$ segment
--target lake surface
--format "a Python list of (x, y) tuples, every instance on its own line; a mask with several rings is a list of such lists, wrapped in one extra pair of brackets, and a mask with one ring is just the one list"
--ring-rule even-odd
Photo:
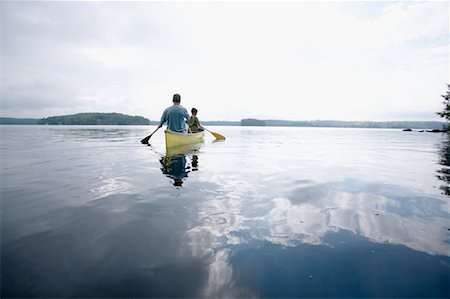
[(166, 154), (162, 129), (151, 138), (151, 147), (140, 144), (141, 139), (153, 131), (154, 127), (131, 126), (1, 126), (1, 297), (182, 297), (197, 298), (240, 297), (244, 298), (291, 297), (450, 297), (450, 197), (443, 193), (448, 183), (438, 178), (444, 166), (440, 164), (443, 149), (448, 145), (444, 135), (383, 129), (215, 127), (209, 129), (228, 137), (225, 142), (215, 142), (209, 133), (200, 148), (178, 155)]

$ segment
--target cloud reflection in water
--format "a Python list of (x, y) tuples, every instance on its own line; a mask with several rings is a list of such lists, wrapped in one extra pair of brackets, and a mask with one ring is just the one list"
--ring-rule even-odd
[[(415, 251), (431, 255), (450, 256), (447, 231), (448, 219), (444, 201), (438, 198), (415, 194), (399, 186), (368, 183), (355, 180), (346, 180), (339, 182), (333, 182), (322, 184), (314, 184), (310, 181), (300, 182), (298, 189), (288, 191), (282, 196), (267, 198), (251, 186), (244, 188), (228, 188), (222, 184), (219, 188), (222, 194), (201, 203), (198, 210), (199, 224), (186, 232), (186, 239), (195, 257), (210, 259), (208, 286), (204, 291), (205, 296), (218, 296), (235, 294), (231, 261), (231, 257), (237, 254), (244, 248), (256, 248), (265, 242), (282, 247), (294, 248), (305, 245), (320, 245), (333, 248), (336, 244), (330, 243), (329, 235), (347, 232), (357, 238), (363, 238), (375, 244), (394, 245), (403, 245)], [(241, 181), (241, 185), (247, 184)]]

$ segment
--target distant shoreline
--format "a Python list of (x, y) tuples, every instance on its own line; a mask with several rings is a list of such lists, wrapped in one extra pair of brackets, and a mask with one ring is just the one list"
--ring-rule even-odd
[[(414, 129), (442, 129), (445, 123), (437, 121), (347, 121), (325, 120), (303, 121), (273, 120), (244, 119), (240, 121), (203, 121), (202, 123), (206, 126), (256, 126), (279, 127), (314, 127), (347, 128), (380, 128), (403, 129), (407, 128)], [(110, 123), (99, 122), (97, 118), (93, 120), (89, 123), (85, 123), (73, 121), (70, 123), (65, 123), (60, 120), (60, 123), (46, 123), (44, 121), (52, 118), (37, 119), (29, 118), (22, 118), (0, 117), (0, 125), (157, 125), (160, 121), (151, 121), (142, 117), (120, 115), (122, 118), (139, 119), (141, 123), (118, 123), (111, 119)], [(60, 118), (74, 117), (72, 116), (57, 116)], [(95, 115), (104, 117), (104, 114), (92, 114)]]

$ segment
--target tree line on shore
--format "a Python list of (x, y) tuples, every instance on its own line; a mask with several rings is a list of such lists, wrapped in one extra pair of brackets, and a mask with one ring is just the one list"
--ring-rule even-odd
[(117, 113), (81, 113), (70, 115), (55, 116), (39, 119), (31, 119), (9, 118), (0, 118), (0, 124), (46, 125), (149, 125), (151, 121), (141, 116), (133, 116)]
[(300, 127), (331, 127), (354, 128), (396, 128), (400, 129), (404, 128), (425, 129), (442, 129), (445, 124), (443, 122), (435, 121), (387, 121), (383, 122), (367, 121), (348, 121), (326, 120), (298, 121), (276, 120), (243, 119), (240, 124), (242, 126), (277, 126)]
[(52, 125), (146, 125), (150, 124), (149, 120), (141, 116), (132, 116), (119, 113), (80, 113), (72, 115), (58, 116), (49, 117), (38, 120), (37, 124)]
[[(236, 126), (273, 126), (296, 127), (331, 127), (354, 128), (395, 128), (402, 129), (406, 128), (421, 129), (442, 129), (447, 125), (443, 122), (435, 121), (389, 121), (385, 122), (363, 121), (348, 121), (326, 120), (299, 121), (277, 120), (263, 120), (251, 118), (247, 118), (240, 121), (203, 121), (203, 125)], [(35, 124), (42, 125), (157, 125), (160, 121), (152, 121), (141, 116), (133, 116), (117, 113), (96, 113), (80, 113), (72, 115), (54, 116), (40, 119), (0, 118), (0, 124), (18, 124), (31, 125)], [(450, 115), (448, 111), (446, 115)]]

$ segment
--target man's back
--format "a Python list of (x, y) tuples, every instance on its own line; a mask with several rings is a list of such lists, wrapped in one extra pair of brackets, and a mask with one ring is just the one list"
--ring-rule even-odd
[(165, 109), (161, 119), (160, 125), (165, 124), (163, 123), (167, 122), (167, 129), (168, 129), (175, 132), (185, 132), (186, 130), (186, 126), (185, 122), (189, 117), (187, 110), (182, 106), (180, 105), (174, 105)]

